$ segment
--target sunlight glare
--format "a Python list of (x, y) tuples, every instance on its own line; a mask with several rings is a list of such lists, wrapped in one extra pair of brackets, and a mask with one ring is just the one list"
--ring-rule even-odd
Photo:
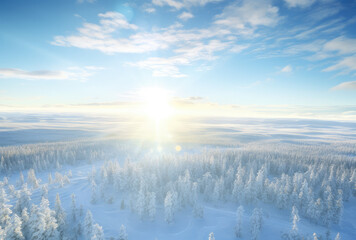
[(165, 119), (172, 115), (173, 111), (171, 106), (170, 105), (170, 97), (168, 91), (163, 89), (157, 88), (145, 88), (140, 91), (140, 95), (142, 96), (144, 103), (144, 111), (146, 115), (155, 120), (158, 121)]

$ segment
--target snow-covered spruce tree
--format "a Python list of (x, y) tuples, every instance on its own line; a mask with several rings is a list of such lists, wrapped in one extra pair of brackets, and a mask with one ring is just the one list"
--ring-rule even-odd
[(249, 179), (245, 186), (244, 195), (246, 204), (247, 203), (253, 203), (257, 200), (256, 197), (256, 190), (255, 177), (253, 169), (251, 167), (250, 172)]
[(29, 169), (28, 172), (27, 180), (28, 184), (30, 184), (31, 187), (35, 189), (39, 187), (39, 182), (36, 177), (34, 169)]
[(256, 178), (256, 192), (257, 198), (262, 199), (263, 189), (264, 182), (266, 178), (266, 167), (264, 164), (258, 172)]
[(73, 192), (71, 195), (71, 217), (73, 222), (76, 222), (77, 216), (77, 209), (76, 204), (75, 195)]
[(142, 221), (145, 215), (146, 205), (146, 198), (145, 193), (142, 187), (141, 188), (138, 193), (136, 201), (136, 212)]
[(149, 195), (148, 211), (149, 217), (151, 221), (154, 221), (156, 216), (156, 194), (153, 192), (152, 191)]
[(292, 228), (289, 235), (291, 237), (289, 238), (295, 240), (299, 239), (298, 227), (297, 224), (299, 221), (299, 216), (297, 208), (294, 206), (293, 206), (291, 215), (292, 223)]
[(236, 217), (235, 234), (237, 238), (240, 238), (242, 235), (242, 221), (244, 210), (243, 206), (239, 206), (236, 213)]
[(41, 197), (44, 198), (48, 198), (48, 189), (47, 184), (44, 184), (41, 189)]
[(92, 180), (91, 183), (91, 203), (93, 204), (97, 203), (98, 199), (97, 186), (94, 180)]
[(303, 183), (298, 197), (299, 197), (299, 205), (298, 205), (300, 210), (304, 212), (307, 212), (307, 208), (309, 203), (311, 199), (310, 194), (308, 183), (306, 179), (305, 178)]
[(323, 214), (324, 216), (324, 221), (325, 225), (329, 228), (332, 221), (333, 221), (334, 217), (335, 208), (334, 207), (334, 198), (331, 187), (327, 185), (326, 190), (324, 193), (325, 205), (325, 206)]
[(24, 238), (21, 227), (22, 223), (20, 218), (17, 214), (13, 214), (13, 215), (9, 223), (6, 225), (5, 230), (6, 239), (17, 240), (23, 240)]
[(48, 175), (48, 184), (52, 184), (53, 182), (52, 174), (50, 172)]
[(7, 195), (4, 189), (1, 186), (0, 193), (0, 224), (3, 228), (7, 225), (10, 220), (11, 217), (9, 216), (12, 214), (12, 210), (10, 208), (13, 206), (8, 204), (9, 200), (7, 197)]
[(61, 239), (62, 238), (63, 238), (66, 222), (65, 224), (66, 216), (65, 212), (63, 209), (61, 205), (61, 203), (60, 198), (58, 192), (56, 195), (55, 210), (54, 208), (55, 213), (55, 217), (58, 225), (58, 231)]
[(14, 209), (16, 213), (21, 214), (23, 209), (25, 208), (29, 208), (30, 207), (30, 203), (31, 197), (30, 199), (31, 193), (27, 187), (27, 183), (26, 183), (24, 184), (23, 184), (21, 189), (19, 192), (19, 196)]
[(28, 234), (29, 230), (28, 231), (29, 227), (29, 216), (27, 208), (24, 208), (22, 211), (21, 215), (22, 225), (22, 232), (25, 238), (25, 239), (29, 239), (29, 232)]
[(313, 233), (313, 240), (318, 240), (317, 234), (315, 233)]
[(173, 203), (173, 199), (171, 191), (168, 191), (164, 201), (165, 220), (167, 223), (171, 223), (173, 220), (174, 216)]
[(259, 208), (255, 208), (253, 211), (250, 221), (250, 225), (251, 237), (252, 240), (256, 240), (259, 238), (259, 234), (261, 230), (262, 226), (262, 210)]
[(339, 223), (343, 213), (343, 192), (340, 188), (338, 191), (337, 201), (336, 199), (336, 201), (334, 215), (333, 221), (336, 225), (337, 224)]
[(219, 201), (219, 200), (224, 198), (224, 181), (222, 177), (218, 179), (215, 182), (213, 194), (212, 198), (215, 202)]
[(209, 235), (209, 240), (215, 240), (214, 233), (212, 231)]
[(93, 227), (93, 219), (92, 214), (90, 210), (88, 210), (85, 217), (84, 222), (84, 232), (88, 240), (89, 239), (90, 239), (92, 235)]
[(105, 240), (104, 233), (102, 227), (98, 224), (94, 224), (93, 227), (92, 231), (91, 240)]
[(46, 223), (40, 212), (38, 206), (33, 204), (31, 207), (30, 216), (28, 223), (29, 229), (28, 228), (29, 235), (29, 239), (34, 240), (44, 240), (45, 238), (44, 239), (46, 228)]
[(59, 237), (59, 233), (57, 229), (58, 225), (55, 216), (55, 211), (51, 210), (49, 207), (49, 203), (48, 199), (44, 198), (42, 198), (42, 200), (40, 204), (39, 213), (40, 211), (40, 217), (45, 223), (44, 239), (51, 240), (57, 240)]
[(123, 225), (122, 224), (120, 228), (119, 239), (117, 240), (128, 240), (128, 236), (126, 231), (126, 227)]
[(239, 164), (235, 178), (235, 180), (233, 184), (233, 190), (232, 192), (233, 200), (239, 203), (241, 203), (244, 198), (244, 182), (245, 168), (244, 168), (240, 165)]
[(19, 178), (16, 184), (19, 188), (20, 187), (25, 183), (24, 177), (22, 172), (21, 170)]

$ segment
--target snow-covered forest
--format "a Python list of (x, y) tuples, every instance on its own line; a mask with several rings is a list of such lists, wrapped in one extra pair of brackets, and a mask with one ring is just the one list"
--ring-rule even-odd
[(286, 143), (271, 141), (251, 142), (225, 146), (182, 146), (186, 151), (177, 152), (173, 151), (163, 152), (153, 151), (150, 145), (140, 146), (113, 140), (83, 140), (78, 141), (9, 146), (0, 147), (2, 180), (0, 184), (0, 239), (197, 239), (353, 239), (356, 233), (352, 218), (355, 213), (356, 181), (356, 144), (344, 142)]

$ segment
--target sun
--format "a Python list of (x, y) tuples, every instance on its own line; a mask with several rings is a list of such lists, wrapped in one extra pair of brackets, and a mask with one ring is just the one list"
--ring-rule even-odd
[(140, 90), (139, 94), (141, 97), (143, 101), (143, 110), (146, 115), (150, 118), (154, 120), (159, 121), (163, 120), (169, 117), (173, 114), (173, 110), (170, 104), (171, 98), (169, 91), (159, 88), (145, 88)]

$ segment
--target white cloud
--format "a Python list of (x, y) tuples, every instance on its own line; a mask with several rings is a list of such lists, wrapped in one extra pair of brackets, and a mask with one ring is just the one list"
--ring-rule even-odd
[(148, 13), (152, 13), (156, 12), (156, 9), (152, 7), (147, 7), (149, 8), (145, 8), (144, 11)]
[(335, 51), (339, 53), (340, 54), (351, 54), (356, 53), (356, 39), (354, 39), (343, 37), (339, 37), (327, 42), (324, 46), (324, 50), (327, 51)]
[(350, 82), (345, 82), (341, 83), (331, 89), (334, 90), (356, 90), (356, 81), (348, 81)]
[(92, 3), (96, 1), (97, 0), (77, 0), (78, 3), (82, 3), (87, 2)]
[(184, 8), (188, 8), (194, 6), (203, 6), (209, 3), (218, 2), (223, 1), (221, 0), (152, 0), (152, 2), (154, 5), (161, 6), (168, 6), (173, 7), (173, 8), (178, 10)]
[(206, 44), (200, 42), (196, 42), (184, 47), (176, 49), (175, 51), (178, 55), (171, 57), (167, 58), (163, 58), (153, 57), (146, 60), (135, 63), (131, 63), (130, 65), (139, 67), (145, 69), (151, 70), (153, 72), (153, 76), (160, 77), (174, 77), (176, 78), (185, 77), (188, 76), (180, 72), (179, 66), (189, 65), (193, 62), (200, 60), (210, 61), (217, 58), (214, 54), (215, 52), (223, 50), (230, 46), (230, 42), (223, 42), (216, 40), (212, 40)]
[(238, 34), (252, 34), (258, 26), (274, 26), (279, 21), (278, 8), (272, 5), (269, 1), (263, 0), (257, 0), (251, 1), (245, 0), (241, 2), (235, 2), (226, 7), (223, 11), (222, 14), (218, 15), (215, 24), (225, 26), (231, 29), (238, 30)]
[(285, 67), (281, 69), (281, 72), (286, 73), (292, 72), (292, 70), (293, 70), (291, 65), (289, 65), (285, 66)]
[(356, 71), (356, 56), (352, 56), (350, 57), (346, 57), (338, 62), (338, 63), (329, 67), (324, 69), (323, 71), (327, 72), (330, 71), (341, 70), (345, 69), (347, 70)]
[(102, 68), (91, 66), (82, 68), (74, 67), (68, 69), (68, 71), (54, 71), (46, 70), (32, 71), (28, 71), (20, 69), (8, 68), (0, 68), (0, 78), (7, 79), (11, 79), (34, 80), (77, 80), (84, 81), (93, 74), (97, 71), (102, 69)]
[(248, 45), (235, 45), (229, 50), (234, 53), (238, 53), (248, 48), (250, 46)]
[(153, 42), (148, 39), (142, 40), (143, 39), (118, 38), (112, 35), (116, 32), (121, 29), (135, 30), (139, 28), (136, 25), (128, 23), (124, 16), (122, 14), (115, 12), (106, 12), (98, 15), (100, 19), (99, 24), (84, 23), (82, 28), (78, 28), (78, 35), (62, 36), (58, 36), (54, 37), (53, 45), (98, 50), (108, 54), (117, 53), (134, 53), (152, 51), (163, 47), (158, 43)]
[(289, 8), (290, 7), (296, 7), (305, 8), (310, 6), (317, 0), (285, 0), (285, 1)]
[(187, 20), (192, 18), (195, 16), (191, 13), (187, 12), (184, 12), (177, 17), (182, 20)]
[(105, 32), (105, 30), (111, 32), (116, 30), (117, 29), (132, 29), (136, 30), (138, 28), (136, 25), (128, 23), (125, 17), (125, 16), (120, 13), (116, 12), (105, 12), (107, 13), (102, 13), (97, 15), (101, 18), (100, 22)]

